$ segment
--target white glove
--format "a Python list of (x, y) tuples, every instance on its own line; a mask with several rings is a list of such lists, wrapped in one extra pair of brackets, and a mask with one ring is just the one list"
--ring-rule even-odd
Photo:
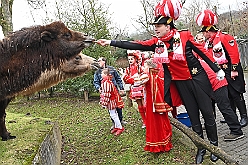
[(221, 69), (217, 72), (217, 79), (219, 80), (223, 80), (225, 76), (225, 72)]

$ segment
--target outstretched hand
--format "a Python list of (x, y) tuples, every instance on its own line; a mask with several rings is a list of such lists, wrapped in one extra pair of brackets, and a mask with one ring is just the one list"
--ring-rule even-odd
[(110, 45), (111, 41), (112, 40), (100, 39), (94, 42), (96, 42), (96, 43), (102, 46), (105, 46)]

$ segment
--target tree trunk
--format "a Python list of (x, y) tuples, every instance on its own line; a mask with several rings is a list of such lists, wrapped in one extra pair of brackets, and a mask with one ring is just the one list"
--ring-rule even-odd
[(8, 33), (8, 32), (13, 31), (12, 16), (12, 10), (13, 0), (1, 0), (0, 21), (0, 25), (2, 26), (2, 30), (5, 37)]
[(173, 118), (169, 116), (171, 124), (180, 130), (189, 137), (196, 146), (197, 147), (204, 148), (215, 155), (225, 163), (228, 165), (238, 165), (238, 162), (233, 159), (233, 158), (220, 148), (215, 146), (211, 144), (206, 142), (205, 140), (201, 138), (193, 131), (183, 124), (176, 119)]

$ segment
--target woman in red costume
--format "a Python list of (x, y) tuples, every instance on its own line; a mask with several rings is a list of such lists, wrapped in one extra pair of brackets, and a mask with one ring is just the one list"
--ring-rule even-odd
[(163, 95), (163, 82), (164, 84), (163, 78), (158, 75), (159, 73), (159, 69), (156, 69), (156, 64), (153, 63), (152, 60), (146, 60), (144, 64), (144, 73), (141, 77), (142, 81), (140, 83), (145, 85), (146, 94), (151, 97), (146, 97), (146, 145), (144, 149), (147, 151), (152, 152), (164, 152), (169, 151), (172, 147), (171, 139), (172, 135), (172, 129), (168, 116), (168, 112), (172, 110), (172, 109), (168, 104), (164, 102)]
[(137, 85), (140, 79), (141, 78), (139, 78), (142, 72), (140, 64), (140, 52), (135, 50), (128, 50), (127, 53), (128, 55), (129, 67), (127, 67), (125, 72), (123, 75), (123, 80), (126, 84), (130, 84), (132, 85), (131, 88), (130, 98), (135, 100), (137, 102), (138, 106), (138, 110), (142, 119), (143, 124), (141, 128), (145, 128), (146, 117), (146, 113), (145, 111), (146, 109), (144, 101), (144, 86), (142, 85)]

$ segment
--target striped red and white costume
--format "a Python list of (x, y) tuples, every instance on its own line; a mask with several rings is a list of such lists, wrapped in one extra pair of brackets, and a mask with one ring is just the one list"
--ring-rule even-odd
[(109, 109), (107, 110), (112, 110), (118, 107), (119, 108), (124, 108), (124, 103), (120, 95), (115, 86), (111, 80), (110, 77), (105, 77), (101, 82), (101, 89), (102, 91), (100, 95), (100, 103), (102, 106), (103, 107)]

